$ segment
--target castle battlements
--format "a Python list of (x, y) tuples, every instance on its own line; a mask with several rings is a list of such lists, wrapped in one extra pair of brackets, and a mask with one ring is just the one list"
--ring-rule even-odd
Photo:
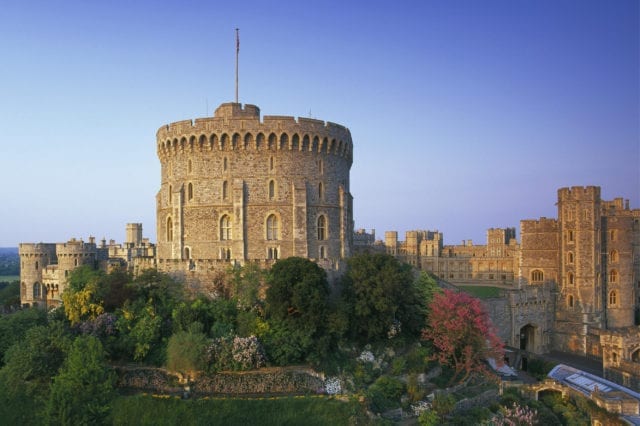
[(34, 256), (38, 256), (53, 255), (55, 258), (56, 244), (52, 243), (19, 243), (19, 252), (21, 256), (31, 257)]
[(594, 186), (574, 186), (572, 187), (566, 187), (558, 189), (558, 198), (559, 202), (565, 200), (576, 200), (592, 201), (600, 199), (600, 187)]
[(348, 158), (351, 163), (353, 152), (350, 130), (339, 124), (308, 118), (288, 116), (266, 115), (260, 122), (259, 109), (251, 104), (242, 109), (240, 104), (222, 104), (216, 111), (215, 116), (174, 122), (159, 128), (157, 132), (158, 154), (161, 158), (173, 154), (196, 150), (242, 150), (305, 151), (331, 154)]

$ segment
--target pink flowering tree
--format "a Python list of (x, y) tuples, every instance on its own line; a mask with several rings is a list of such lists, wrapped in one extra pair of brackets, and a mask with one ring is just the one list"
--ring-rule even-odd
[(502, 343), (495, 333), (488, 315), (484, 310), (479, 300), (462, 292), (456, 293), (449, 290), (435, 295), (430, 305), (427, 326), (422, 332), (422, 338), (432, 342), (436, 350), (433, 358), (442, 364), (450, 367), (454, 372), (449, 384), (466, 380), (472, 372), (487, 372), (484, 359), (493, 358), (499, 363), (503, 358), (503, 347)]

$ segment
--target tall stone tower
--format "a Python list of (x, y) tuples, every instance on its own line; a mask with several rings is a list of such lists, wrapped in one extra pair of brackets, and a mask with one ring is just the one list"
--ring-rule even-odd
[(350, 255), (353, 234), (352, 201), (349, 178), (353, 149), (350, 131), (343, 126), (313, 119), (282, 116), (264, 116), (261, 121), (259, 107), (226, 102), (219, 106), (212, 117), (177, 122), (161, 127), (157, 133), (157, 150), (161, 165), (161, 183), (157, 198), (157, 251), (158, 269), (198, 276), (235, 262), (256, 261), (269, 262), (279, 258), (298, 256), (318, 260), (325, 266)]
[(126, 226), (126, 235), (125, 244), (136, 247), (140, 246), (142, 242), (143, 236), (143, 232), (142, 223), (128, 223)]
[(599, 187), (581, 187), (563, 188), (558, 191), (558, 216), (560, 232), (559, 275), (560, 299), (558, 303), (556, 335), (561, 349), (588, 355), (599, 356), (599, 337), (596, 332), (591, 336), (588, 330), (597, 329), (608, 330), (634, 326), (634, 315), (638, 303), (635, 283), (638, 279), (640, 264), (638, 260), (638, 210), (633, 210), (619, 198), (612, 201), (601, 200)]
[(640, 210), (629, 210), (629, 203), (621, 198), (617, 198), (612, 201), (605, 201), (601, 202), (602, 210), (602, 244), (601, 259), (602, 269), (601, 274), (605, 289), (604, 296), (607, 309), (606, 322), (607, 328), (619, 328), (634, 325), (635, 310), (639, 301), (637, 296), (640, 285)]
[(560, 238), (559, 265), (559, 293), (556, 334), (559, 345), (563, 350), (588, 355), (590, 346), (588, 332), (589, 328), (604, 328), (606, 324), (604, 297), (605, 291), (601, 274), (601, 254), (602, 250), (601, 229), (600, 187), (582, 187), (562, 188), (558, 190), (558, 217)]

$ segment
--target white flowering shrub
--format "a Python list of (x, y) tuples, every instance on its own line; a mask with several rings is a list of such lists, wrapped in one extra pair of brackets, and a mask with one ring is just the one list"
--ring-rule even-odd
[(334, 395), (339, 394), (342, 392), (342, 388), (340, 379), (336, 377), (331, 377), (326, 379), (324, 384), (325, 392), (329, 395)]
[(206, 361), (210, 371), (231, 370), (248, 370), (262, 367), (266, 365), (266, 359), (265, 352), (260, 342), (256, 336), (251, 336), (245, 338), (236, 336), (234, 337), (224, 337), (215, 339), (208, 347), (206, 351)]
[(410, 408), (414, 416), (419, 416), (422, 412), (427, 411), (431, 409), (431, 403), (427, 401), (418, 401), (413, 404), (411, 404)]
[(361, 362), (366, 362), (373, 363), (375, 360), (375, 358), (372, 352), (370, 351), (364, 351), (358, 356), (357, 360)]

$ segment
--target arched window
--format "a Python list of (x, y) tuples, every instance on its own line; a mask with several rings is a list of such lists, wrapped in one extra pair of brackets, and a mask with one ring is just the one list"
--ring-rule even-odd
[(267, 254), (267, 258), (271, 260), (277, 260), (278, 258), (278, 249), (276, 248), (270, 247), (272, 248), (268, 248)]
[(256, 138), (256, 149), (263, 149), (264, 147), (264, 143), (265, 137), (263, 133), (259, 133)]
[(37, 260), (35, 263), (35, 269), (38, 270), (39, 268), (39, 263)]
[(571, 272), (567, 274), (567, 280), (568, 284), (573, 285), (574, 283), (574, 276)]
[(266, 223), (266, 239), (269, 240), (278, 240), (278, 221), (277, 216), (273, 214), (268, 216)]
[(617, 304), (617, 292), (614, 290), (609, 293), (609, 306), (616, 306)]
[(228, 183), (227, 181), (223, 181), (222, 188), (222, 196), (223, 200), (226, 200), (228, 196)]
[(272, 155), (269, 160), (269, 169), (271, 172), (274, 168), (274, 159)]
[(610, 254), (610, 262), (614, 263), (619, 261), (619, 257), (618, 252), (617, 250), (612, 250)]
[(567, 263), (569, 264), (573, 264), (574, 262), (574, 257), (573, 252), (568, 252), (567, 255)]
[(227, 171), (228, 167), (228, 161), (227, 157), (224, 157), (223, 162), (223, 171)]
[(543, 271), (539, 270), (533, 270), (531, 273), (531, 282), (536, 283), (540, 283), (544, 281), (544, 275)]
[(220, 221), (220, 239), (223, 240), (231, 240), (232, 238), (232, 226), (230, 218), (228, 215), (223, 215)]
[(172, 187), (173, 186), (169, 185), (168, 192), (169, 192), (168, 197), (169, 203), (173, 202), (172, 201)]
[(323, 161), (324, 160), (320, 159), (318, 161), (318, 167), (320, 175), (323, 175), (324, 169)]
[(277, 139), (275, 134), (273, 133), (271, 133), (268, 138), (268, 149), (271, 150), (275, 150), (276, 148), (276, 143)]
[(268, 194), (269, 200), (273, 200), (275, 196), (275, 184), (274, 180), (270, 180), (268, 186)]
[(574, 240), (574, 234), (573, 230), (569, 230), (567, 234), (568, 243), (569, 242), (573, 242)]
[(618, 361), (618, 354), (616, 352), (612, 352), (611, 357), (612, 362), (617, 363)]
[(610, 233), (610, 241), (614, 241), (616, 240), (616, 236), (617, 236), (616, 230), (611, 230)]
[(574, 305), (574, 299), (572, 295), (569, 295), (567, 299), (568, 305), (569, 307), (573, 307)]
[(188, 173), (191, 173), (192, 171), (192, 160), (189, 159), (188, 162)]
[(40, 283), (36, 282), (33, 286), (33, 298), (40, 298), (42, 294), (41, 291), (41, 287)]
[(322, 259), (326, 259), (326, 248), (323, 246), (321, 246), (319, 250), (319, 258)]
[(325, 216), (322, 215), (318, 217), (317, 222), (317, 236), (318, 240), (323, 241), (321, 240), (326, 240), (326, 220)]
[(185, 247), (184, 251), (185, 257), (187, 260), (191, 259), (191, 251), (189, 247)]
[(188, 197), (187, 195), (188, 200), (192, 200), (193, 198), (193, 185), (192, 183), (188, 183)]
[(612, 283), (617, 283), (618, 279), (618, 275), (617, 270), (613, 269), (612, 269), (609, 274), (609, 282)]
[(74, 266), (76, 266), (77, 268), (78, 264), (78, 259), (76, 259), (78, 258), (74, 259)]
[(280, 138), (280, 150), (284, 150), (288, 148), (289, 143), (289, 139), (288, 134), (284, 133), (283, 133)]
[(318, 187), (318, 196), (319, 200), (323, 200), (324, 198), (324, 187), (322, 182), (319, 182)]
[(166, 232), (166, 236), (167, 242), (172, 242), (173, 240), (173, 225), (172, 218), (170, 217), (167, 218)]

